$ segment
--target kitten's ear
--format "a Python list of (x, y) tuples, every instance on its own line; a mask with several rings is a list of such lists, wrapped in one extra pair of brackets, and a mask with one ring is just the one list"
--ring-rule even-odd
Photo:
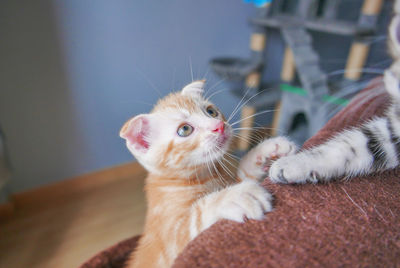
[(204, 87), (206, 80), (196, 80), (198, 81), (193, 81), (193, 82), (187, 85), (182, 89), (181, 94), (189, 96), (202, 96), (202, 95), (204, 91)]
[(145, 153), (150, 148), (150, 143), (148, 139), (150, 134), (150, 115), (146, 114), (141, 114), (127, 121), (123, 126), (120, 131), (120, 136), (126, 140), (128, 149)]

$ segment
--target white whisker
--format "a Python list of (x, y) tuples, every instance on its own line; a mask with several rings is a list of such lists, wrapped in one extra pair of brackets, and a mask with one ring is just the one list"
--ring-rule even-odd
[(227, 152), (224, 154), (230, 157), (230, 158), (238, 162), (240, 161), (240, 158), (235, 155), (232, 154), (228, 152)]
[(235, 115), (236, 111), (241, 104), (242, 102), (245, 98), (248, 93), (252, 88), (248, 87), (241, 99), (236, 106), (228, 118), (227, 122), (229, 122), (234, 115)]
[(210, 159), (216, 173), (218, 177), (222, 183), (224, 186), (225, 184), (225, 182), (220, 173), (216, 167), (214, 163), (214, 161), (212, 161), (211, 153), (209, 150), (210, 154)]
[(237, 169), (237, 165), (231, 164), (233, 163), (226, 158), (224, 157), (226, 156), (225, 154), (222, 158), (224, 162), (225, 161), (233, 168)]
[(208, 65), (205, 73), (203, 76), (203, 79), (207, 79), (207, 76), (210, 70), (210, 65)]
[(193, 83), (194, 79), (193, 69), (191, 56), (189, 56), (190, 69), (191, 73), (191, 80)]
[[(239, 106), (235, 112), (236, 113), (233, 113), (232, 117), (240, 110), (251, 100), (262, 93), (268, 89), (263, 89), (265, 90), (262, 90), (255, 94), (249, 98)], [(232, 118), (230, 117), (227, 121), (229, 122)]]
[(136, 67), (136, 69), (135, 67), (137, 73), (143, 77), (141, 78), (144, 78), (147, 83), (154, 89), (161, 99), (162, 95), (160, 91), (145, 74)]
[(235, 177), (233, 173), (225, 166), (221, 160), (217, 159), (217, 161), (228, 176), (229, 176), (234, 180), (236, 179), (233, 177)]
[[(225, 81), (225, 79), (222, 79), (220, 80), (212, 86), (209, 88), (207, 90), (204, 95), (205, 96), (212, 91), (212, 89), (216, 88), (218, 85)], [(205, 97), (207, 101), (211, 98), (209, 97)]]
[(235, 126), (234, 125), (239, 123), (247, 119), (263, 114), (271, 112), (275, 112), (277, 110), (265, 110), (267, 111), (262, 111), (254, 114), (250, 116), (248, 116), (237, 121), (231, 124), (231, 126)]
[(259, 131), (266, 130), (264, 131), (268, 130), (272, 130), (275, 128), (261, 127), (240, 127), (236, 128), (233, 128), (234, 132), (236, 130), (252, 130)]
[(235, 137), (240, 139), (246, 142), (246, 143), (251, 142), (257, 144), (261, 141), (259, 140), (258, 140), (250, 136), (249, 137), (237, 136), (235, 134)]
[(207, 155), (208, 157), (208, 150), (206, 153), (206, 163), (210, 176), (213, 177), (213, 175), (210, 168), (208, 159)]
[(224, 88), (219, 90), (218, 90), (213, 93), (208, 97), (207, 96), (207, 100), (208, 102), (211, 98), (212, 97), (215, 95), (217, 95), (217, 94), (227, 90), (229, 90), (229, 88)]

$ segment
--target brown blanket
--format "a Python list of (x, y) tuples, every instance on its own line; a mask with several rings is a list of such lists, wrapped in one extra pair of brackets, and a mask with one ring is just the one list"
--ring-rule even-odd
[[(284, 185), (271, 184), (266, 178), (263, 185), (273, 193), (275, 198), (274, 211), (268, 214), (263, 221), (248, 221), (244, 224), (224, 220), (217, 223), (194, 239), (176, 260), (174, 267), (400, 267), (400, 168), (383, 173), (353, 179), (349, 181), (340, 180), (326, 184)], [(304, 149), (321, 143), (342, 129), (359, 124), (375, 115), (381, 115), (388, 102), (388, 98), (383, 90), (375, 90), (381, 85), (375, 80), (373, 88), (366, 89), (357, 96), (349, 106), (329, 121), (327, 125), (305, 144)], [(128, 253), (134, 247), (135, 238), (129, 241), (131, 248), (115, 246), (96, 256), (83, 267), (121, 267), (121, 256)], [(119, 263), (113, 264), (113, 254), (119, 259)]]

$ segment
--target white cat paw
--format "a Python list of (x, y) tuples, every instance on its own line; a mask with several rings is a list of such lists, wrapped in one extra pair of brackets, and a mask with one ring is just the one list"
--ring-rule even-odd
[(277, 183), (301, 183), (310, 182), (314, 183), (318, 182), (320, 176), (319, 176), (318, 172), (312, 169), (313, 163), (309, 161), (305, 161), (304, 157), (298, 154), (296, 155), (292, 155), (280, 158), (272, 164), (269, 170), (269, 177), (272, 182)]
[(229, 188), (225, 194), (218, 210), (219, 217), (239, 222), (243, 222), (245, 218), (259, 220), (263, 219), (265, 213), (272, 210), (272, 197), (270, 193), (254, 181), (246, 180)]
[(297, 152), (297, 147), (295, 144), (284, 137), (276, 137), (274, 138), (268, 139), (257, 145), (255, 149), (256, 156), (257, 162), (256, 160), (256, 165), (263, 169), (264, 172), (269, 168), (272, 162), (273, 161), (284, 156), (292, 155)]
[(267, 172), (273, 161), (281, 157), (293, 154), (297, 151), (296, 145), (292, 142), (283, 137), (274, 137), (276, 138), (267, 139), (260, 143), (244, 156), (240, 163), (239, 167), (238, 172), (239, 177), (243, 179), (249, 178), (250, 179), (263, 179), (267, 174)]

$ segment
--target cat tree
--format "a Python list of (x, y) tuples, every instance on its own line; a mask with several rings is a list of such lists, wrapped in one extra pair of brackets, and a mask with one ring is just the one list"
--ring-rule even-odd
[[(248, 89), (249, 92), (245, 98), (254, 95), (262, 88), (273, 88), (262, 93), (255, 99), (250, 100), (242, 109), (241, 134), (244, 138), (239, 141), (238, 150), (248, 150), (252, 126), (257, 108), (275, 104), (276, 110), (272, 124), (272, 129), (279, 129), (281, 135), (288, 135), (295, 116), (299, 114), (304, 114), (308, 123), (308, 136), (315, 134), (327, 121), (327, 105), (323, 105), (327, 101), (332, 101), (332, 91), (327, 82), (327, 75), (321, 70), (318, 55), (312, 46), (312, 37), (308, 31), (313, 31), (336, 35), (352, 36), (354, 40), (349, 52), (343, 80), (343, 85), (348, 81), (357, 81), (360, 77), (369, 52), (369, 39), (375, 32), (378, 16), (381, 10), (383, 0), (364, 0), (357, 23), (336, 19), (341, 0), (298, 0), (292, 15), (288, 12), (287, 7), (294, 2), (290, 0), (277, 0), (273, 1), (259, 0), (253, 0), (257, 7), (257, 15), (249, 20), (255, 28), (250, 40), (251, 59), (227, 58), (216, 58), (211, 61), (211, 66), (216, 73), (228, 81), (244, 81), (245, 89), (232, 89), (234, 93), (243, 96)], [(264, 68), (264, 52), (266, 45), (266, 29), (274, 28), (280, 30), (286, 45), (281, 74), (281, 82), (288, 84), (293, 84), (297, 73), (302, 89), (302, 94), (296, 94), (289, 88), (289, 92), (281, 90), (283, 85), (279, 83), (271, 86), (261, 85), (262, 75)], [(276, 131), (273, 131), (272, 135), (276, 135)]]

